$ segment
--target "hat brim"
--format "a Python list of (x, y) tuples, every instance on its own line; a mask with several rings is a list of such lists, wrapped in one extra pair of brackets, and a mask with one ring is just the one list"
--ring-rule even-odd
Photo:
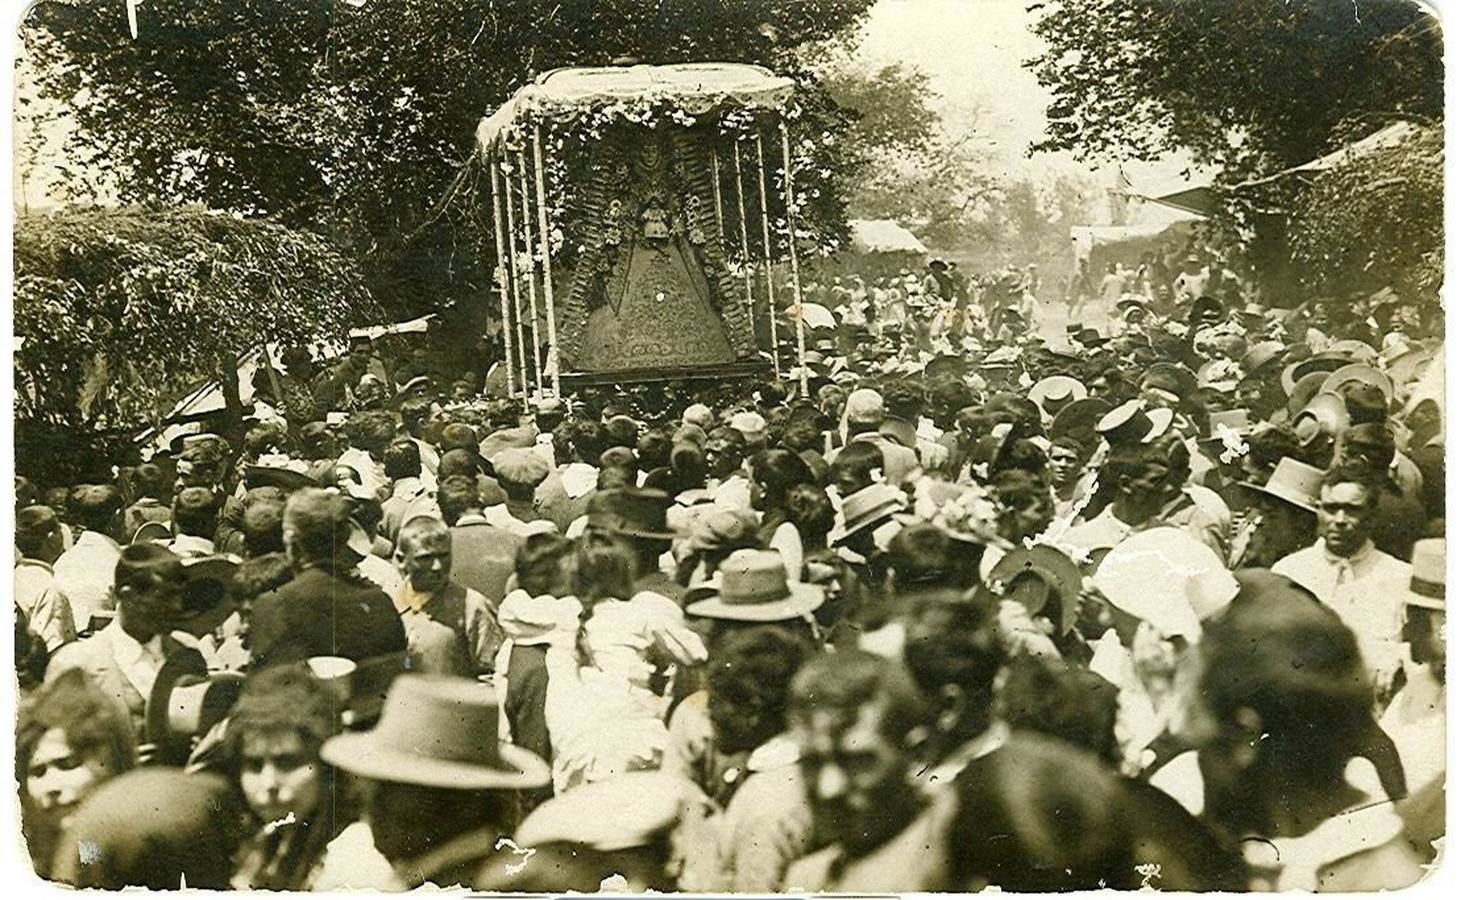
[(673, 531), (659, 531), (625, 527), (616, 525), (587, 521), (586, 530), (598, 532), (604, 534), (612, 534), (630, 537), (660, 540), (674, 540), (682, 536)]
[(1427, 596), (1411, 591), (1406, 591), (1404, 597), (1404, 603), (1409, 606), (1441, 611), (1445, 611), (1445, 599)]
[(1305, 494), (1263, 485), (1241, 482), (1240, 487), (1255, 491), (1283, 501), (1293, 506), (1315, 515), (1318, 511), (1317, 501)]
[(382, 745), (372, 731), (338, 735), (328, 740), (321, 749), (321, 759), (339, 769), (371, 780), (445, 789), (472, 790), (504, 789), (519, 790), (539, 788), (551, 783), (550, 767), (533, 752), (501, 741), (498, 748), (502, 768), (451, 760), (433, 759)]
[(243, 479), (247, 488), (268, 486), (277, 487), (285, 491), (292, 491), (310, 487), (320, 487), (319, 483), (308, 475), (290, 469), (275, 467), (251, 465), (245, 468)]
[(789, 582), (790, 596), (776, 601), (755, 603), (729, 603), (723, 600), (720, 595), (690, 603), (685, 610), (688, 615), (705, 618), (755, 622), (772, 622), (801, 618), (812, 613), (824, 603), (825, 598), (823, 590), (816, 586), (798, 582)]
[(829, 538), (830, 544), (837, 544), (842, 542), (877, 523), (881, 519), (899, 512), (905, 507), (903, 501), (892, 498), (859, 518), (831, 531)]

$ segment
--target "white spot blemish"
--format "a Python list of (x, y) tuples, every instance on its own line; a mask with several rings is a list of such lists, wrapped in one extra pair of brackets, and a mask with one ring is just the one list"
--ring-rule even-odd
[(501, 836), (494, 845), (494, 850), (500, 850), (508, 847), (511, 853), (522, 858), (518, 863), (505, 865), (506, 874), (511, 876), (522, 872), (530, 859), (537, 851), (533, 848), (520, 848), (511, 838)]
[(1141, 876), (1142, 880), (1139, 890), (1157, 891), (1159, 889), (1150, 883), (1152, 879), (1159, 879), (1161, 875), (1161, 867), (1159, 863), (1143, 863), (1135, 867), (1137, 873)]
[(100, 857), (100, 849), (96, 842), (89, 840), (78, 840), (78, 859), (82, 865), (89, 865), (95, 863)]

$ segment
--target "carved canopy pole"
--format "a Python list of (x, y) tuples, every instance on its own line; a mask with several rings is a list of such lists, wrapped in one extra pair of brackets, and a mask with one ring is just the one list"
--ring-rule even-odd
[(801, 397), (808, 398), (807, 368), (804, 364), (805, 350), (804, 320), (802, 313), (802, 294), (796, 242), (795, 213), (792, 158), (786, 121), (780, 121), (779, 127), (783, 158), (786, 211), (785, 219), (789, 246), (789, 255), (794, 301), (795, 330), (800, 392)]
[(738, 215), (741, 250), (741, 265), (743, 278), (746, 308), (750, 323), (755, 319), (755, 302), (753, 296), (751, 258), (749, 246), (743, 172), (741, 156), (741, 138), (734, 137), (733, 145), (734, 155), (734, 169), (738, 207)]
[(527, 401), (532, 378), (522, 336), (523, 306), (521, 296), (521, 278), (518, 267), (519, 261), (516, 232), (515, 206), (513, 192), (512, 168), (505, 156), (503, 178), (505, 191), (506, 235), (513, 313), (512, 321), (513, 341), (517, 357), (517, 367), (520, 373), (519, 385), (521, 394)]
[(776, 327), (776, 304), (773, 280), (772, 264), (773, 260), (767, 202), (766, 182), (767, 178), (762, 134), (760, 130), (756, 136), (758, 182), (764, 257), (764, 269), (767, 292), (770, 329), (770, 347), (775, 377), (781, 376), (778, 352), (778, 339)]
[(540, 349), (541, 341), (538, 324), (538, 312), (535, 283), (534, 238), (529, 196), (530, 192), (525, 152), (521, 145), (516, 151), (522, 212), (523, 244), (528, 260), (527, 279), (534, 372), (534, 395), (538, 395), (542, 389), (544, 372)]
[(517, 397), (512, 345), (510, 335), (511, 328), (508, 293), (509, 267), (506, 258), (501, 189), (499, 179), (499, 155), (496, 151), (491, 154), (489, 163), (495, 237), (496, 259), (495, 279), (498, 287), (504, 348), (504, 365), (506, 369), (508, 396)]
[(552, 397), (558, 400), (560, 396), (560, 384), (552, 273), (552, 258), (549, 234), (542, 146), (541, 126), (536, 125), (534, 132), (534, 160), (538, 217), (543, 264), (544, 294), (545, 298), (548, 348), (548, 364)]

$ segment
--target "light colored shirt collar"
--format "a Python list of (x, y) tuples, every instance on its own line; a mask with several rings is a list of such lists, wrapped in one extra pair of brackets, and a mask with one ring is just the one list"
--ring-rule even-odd
[(41, 569), (48, 574), (54, 574), (53, 568), (51, 564), (37, 558), (25, 557), (19, 557), (15, 563), (16, 568), (20, 568), (24, 567)]
[(490, 524), (481, 512), (470, 511), (461, 514), (455, 523), (454, 527), (467, 525)]
[(1376, 549), (1374, 543), (1371, 539), (1367, 539), (1357, 552), (1351, 556), (1346, 558), (1337, 556), (1331, 553), (1327, 548), (1324, 540), (1319, 537), (1317, 544), (1326, 563), (1331, 566), (1339, 566), (1346, 565), (1351, 568), (1358, 566), (1369, 558)]
[(772, 738), (752, 751), (747, 758), (746, 767), (749, 772), (763, 772), (796, 764), (800, 758), (799, 746), (791, 735), (784, 733)]
[(161, 635), (155, 635), (146, 642), (139, 642), (124, 630), (119, 619), (115, 619), (102, 632), (107, 633), (114, 661), (132, 686), (145, 698), (149, 696), (158, 673), (162, 667), (165, 655)]

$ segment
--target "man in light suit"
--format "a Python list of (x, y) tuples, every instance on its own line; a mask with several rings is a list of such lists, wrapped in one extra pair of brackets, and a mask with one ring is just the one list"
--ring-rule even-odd
[(182, 560), (168, 548), (148, 542), (124, 546), (115, 568), (116, 618), (90, 637), (62, 646), (50, 661), (45, 678), (48, 682), (69, 669), (83, 670), (97, 687), (125, 708), (140, 741), (150, 740), (144, 733), (146, 702), (166, 658), (186, 647), (169, 633), (183, 614), (185, 575)]

